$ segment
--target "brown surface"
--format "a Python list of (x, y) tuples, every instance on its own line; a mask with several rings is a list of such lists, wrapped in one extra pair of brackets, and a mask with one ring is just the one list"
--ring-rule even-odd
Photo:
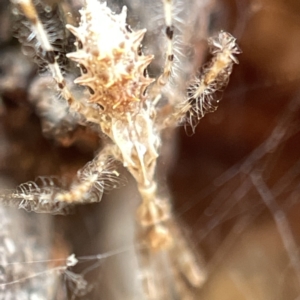
[[(299, 104), (288, 116), (284, 136), (294, 131), (294, 135), (269, 152), (266, 146), (257, 148), (269, 138), (292, 102), (300, 104), (300, 57), (299, 53), (300, 37), (300, 6), (297, 1), (263, 0), (259, 1), (223, 0), (217, 15), (216, 27), (226, 29), (237, 37), (243, 53), (239, 56), (240, 64), (235, 69), (218, 111), (202, 119), (194, 135), (188, 137), (183, 128), (179, 129), (177, 157), (169, 175), (170, 188), (175, 200), (175, 212), (187, 222), (195, 242), (202, 251), (209, 270), (209, 276), (199, 299), (218, 300), (270, 299), (291, 300), (300, 295), (299, 286), (293, 266), (274, 222), (274, 214), (267, 209), (261, 197), (250, 183), (247, 194), (243, 181), (249, 177), (239, 170), (237, 176), (218, 186), (220, 176), (230, 168), (246, 160), (255, 149), (261, 149), (262, 158), (251, 160), (256, 171), (261, 171), (266, 184), (275, 193), (274, 187), (282, 188), (283, 192), (276, 199), (291, 227), (295, 244), (299, 247), (300, 237), (299, 173), (293, 180), (288, 178), (286, 187), (277, 181), (298, 163), (300, 150), (299, 119)], [(74, 175), (77, 169), (90, 159), (96, 147), (94, 141), (83, 151), (80, 142), (67, 149), (52, 140), (43, 139), (38, 119), (26, 99), (26, 89), (24, 85), (14, 91), (4, 88), (0, 128), (1, 132), (0, 165), (1, 175), (12, 180), (15, 184), (30, 180), (41, 174)], [(67, 237), (73, 251), (80, 255), (100, 252), (96, 239), (101, 240), (99, 220), (104, 215), (107, 203), (76, 208), (73, 216), (57, 217), (55, 221), (61, 234)], [(6, 51), (6, 45), (2, 43), (1, 52)], [(299, 171), (296, 165), (295, 172)]]

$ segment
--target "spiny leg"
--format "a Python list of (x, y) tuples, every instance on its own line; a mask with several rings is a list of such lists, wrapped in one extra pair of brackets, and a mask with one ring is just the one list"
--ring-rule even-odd
[(173, 0), (162, 0), (164, 9), (164, 13), (165, 23), (166, 27), (165, 32), (167, 46), (166, 53), (164, 68), (162, 73), (159, 78), (158, 77), (157, 83), (160, 88), (167, 84), (168, 81), (171, 74), (171, 71), (174, 58), (173, 49), (173, 41), (174, 31), (172, 19), (173, 5)]
[(187, 121), (192, 128), (193, 131), (201, 118), (207, 113), (215, 111), (220, 100), (217, 97), (217, 93), (223, 91), (227, 84), (232, 71), (233, 64), (239, 62), (235, 56), (241, 52), (236, 42), (236, 39), (228, 33), (221, 31), (217, 37), (209, 39), (210, 51), (213, 57), (209, 65), (203, 69), (199, 77), (195, 77), (189, 84), (186, 97), (182, 102), (174, 107), (173, 114), (165, 120), (164, 125), (166, 127), (174, 126), (183, 121)]
[(97, 111), (76, 99), (67, 86), (66, 82), (62, 74), (58, 61), (58, 57), (56, 57), (55, 52), (50, 42), (46, 32), (36, 10), (32, 0), (12, 0), (13, 3), (19, 5), (23, 12), (26, 17), (30, 23), (34, 34), (39, 43), (42, 48), (45, 60), (48, 64), (50, 72), (51, 72), (53, 77), (57, 84), (58, 89), (60, 90), (63, 97), (67, 102), (69, 106), (72, 110), (80, 113), (89, 121), (94, 123), (98, 123), (97, 118)]
[(107, 145), (94, 159), (94, 160), (86, 164), (82, 169), (78, 171), (77, 176), (77, 180), (73, 182), (73, 183), (69, 191), (64, 191), (59, 193), (55, 195), (55, 199), (60, 202), (76, 203), (81, 202), (99, 202), (101, 199), (104, 191), (110, 190), (115, 188), (121, 185), (122, 183), (119, 172), (116, 169), (116, 163), (112, 156), (113, 146)]
[(172, 18), (173, 10), (173, 0), (162, 0), (163, 4), (164, 15), (165, 25), (166, 48), (165, 61), (162, 73), (157, 79), (155, 84), (152, 88), (150, 94), (154, 102), (154, 106), (160, 99), (161, 90), (168, 82), (171, 75), (172, 67), (174, 59), (173, 49), (173, 45), (174, 29)]
[(96, 157), (94, 160), (86, 164), (82, 169), (78, 171), (77, 177), (73, 182), (69, 190), (66, 190), (64, 182), (53, 177), (40, 177), (36, 180), (21, 184), (16, 190), (1, 191), (0, 196), (0, 202), (5, 205), (22, 208), (26, 210), (41, 213), (64, 214), (67, 210), (68, 204), (98, 202), (101, 200), (104, 190), (108, 190), (113, 189), (119, 186), (123, 183), (122, 179), (116, 169), (115, 161), (112, 156), (112, 146), (108, 145)]

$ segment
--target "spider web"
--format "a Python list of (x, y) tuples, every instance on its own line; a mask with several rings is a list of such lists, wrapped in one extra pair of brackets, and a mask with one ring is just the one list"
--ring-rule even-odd
[[(169, 188), (174, 199), (174, 214), (184, 221), (195, 245), (203, 257), (208, 278), (195, 299), (234, 299), (291, 300), (300, 299), (300, 259), (299, 252), (300, 236), (299, 215), (300, 211), (299, 194), (300, 170), (299, 149), (300, 145), (299, 122), (300, 101), (299, 82), (300, 61), (298, 52), (300, 39), (299, 17), (300, 7), (297, 1), (284, 2), (277, 0), (248, 1), (244, 0), (224, 1), (218, 2), (211, 23), (212, 28), (224, 28), (238, 38), (243, 54), (239, 56), (240, 64), (235, 70), (218, 111), (202, 119), (194, 135), (189, 138), (183, 128), (179, 129), (177, 143), (168, 150), (172, 155), (169, 177), (161, 178), (162, 184), (169, 183)], [(142, 290), (138, 279), (139, 269), (134, 246), (139, 247), (134, 240), (134, 213), (138, 200), (133, 182), (129, 182), (127, 187), (110, 193), (101, 203), (76, 207), (71, 215), (63, 216), (27, 215), (22, 212), (1, 208), (1, 228), (3, 233), (0, 247), (2, 258), (3, 252), (12, 251), (5, 268), (1, 268), (0, 280), (12, 270), (19, 275), (15, 280), (12, 276), (9, 285), (0, 283), (4, 299), (12, 299), (19, 292), (17, 299), (28, 299), (28, 293), (42, 299), (66, 299), (72, 296), (85, 299), (124, 299), (124, 295), (129, 299), (141, 299)], [(28, 107), (17, 109), (20, 105), (7, 89), (3, 98), (7, 113), (14, 117), (15, 124), (4, 118), (1, 124), (1, 178), (13, 181), (3, 183), (4, 186), (29, 180), (38, 175), (59, 173), (46, 162), (52, 159), (64, 169), (73, 169), (73, 173), (90, 158), (92, 151), (96, 148), (93, 139), (83, 139), (71, 149), (76, 154), (69, 159), (67, 150), (62, 149), (43, 139), (36, 118), (23, 129), (20, 119), (33, 115)], [(30, 152), (39, 156), (39, 160), (20, 172), (20, 161), (30, 161)], [(74, 266), (66, 260), (74, 252), (78, 263)], [(15, 163), (12, 158), (15, 153), (22, 153), (22, 159)], [(138, 8), (135, 1), (128, 1), (132, 8)], [(35, 151), (37, 141), (41, 143), (40, 149)], [(28, 136), (26, 143), (22, 142), (24, 135)]]

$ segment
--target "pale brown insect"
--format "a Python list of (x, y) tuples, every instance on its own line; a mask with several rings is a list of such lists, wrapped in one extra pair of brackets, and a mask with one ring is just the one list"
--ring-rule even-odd
[[(170, 196), (159, 194), (155, 174), (157, 161), (163, 141), (161, 137), (165, 130), (174, 128), (177, 124), (186, 122), (194, 129), (200, 119), (207, 113), (216, 110), (215, 92), (221, 90), (226, 86), (233, 64), (238, 62), (235, 55), (240, 53), (235, 40), (230, 34), (222, 31), (216, 37), (209, 40), (213, 58), (199, 76), (194, 76), (185, 83), (185, 93), (176, 94), (176, 75), (173, 71), (177, 57), (174, 49), (173, 2), (164, 0), (166, 54), (162, 74), (156, 78), (151, 78), (146, 70), (154, 58), (152, 54), (144, 55), (141, 49), (141, 45), (146, 29), (132, 30), (126, 22), (127, 8), (124, 6), (120, 14), (113, 13), (106, 3), (101, 3), (96, 0), (86, 0), (84, 6), (80, 11), (80, 26), (67, 25), (66, 27), (76, 38), (76, 50), (66, 54), (67, 58), (77, 63), (81, 71), (81, 76), (70, 82), (63, 75), (58, 51), (44, 26), (35, 6), (31, 0), (15, 0), (12, 1), (28, 21), (32, 31), (26, 42), (34, 41), (37, 56), (46, 64), (55, 81), (63, 102), (60, 107), (68, 111), (62, 117), (70, 118), (74, 122), (93, 127), (95, 131), (108, 137), (106, 145), (100, 150), (93, 160), (80, 170), (69, 190), (56, 185), (53, 180), (46, 180), (41, 186), (34, 182), (23, 184), (5, 198), (8, 203), (17, 203), (20, 207), (39, 212), (59, 213), (69, 204), (100, 201), (104, 190), (118, 185), (120, 175), (113, 162), (119, 160), (135, 179), (142, 203), (137, 210), (137, 229), (139, 241), (143, 246), (139, 251), (145, 295), (146, 299), (169, 299), (174, 292), (182, 299), (189, 298), (188, 286), (199, 288), (205, 279), (205, 271), (200, 267), (194, 254), (182, 233), (172, 213)], [(168, 254), (172, 275), (177, 284), (169, 290), (154, 275), (152, 259), (162, 261), (166, 252)], [(158, 262), (154, 268), (161, 268)], [(77, 85), (86, 87), (80, 90)]]

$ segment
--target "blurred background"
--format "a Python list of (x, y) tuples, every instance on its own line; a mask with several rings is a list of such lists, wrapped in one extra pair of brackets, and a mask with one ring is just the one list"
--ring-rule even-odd
[[(202, 258), (207, 278), (201, 290), (195, 291), (193, 299), (218, 300), (300, 300), (300, 203), (299, 199), (300, 165), (300, 56), (300, 3), (295, 0), (232, 0), (200, 1), (181, 3), (180, 8), (187, 11), (185, 18), (193, 23), (185, 27), (187, 42), (193, 51), (191, 69), (198, 70), (209, 57), (205, 40), (222, 29), (228, 31), (236, 38), (243, 52), (238, 58), (240, 63), (235, 67), (218, 109), (201, 120), (193, 135), (183, 127), (179, 127), (167, 151), (172, 154), (169, 161), (162, 159), (161, 166), (167, 166), (169, 172), (160, 180), (168, 188), (174, 200), (174, 211)], [(1, 299), (80, 299), (142, 299), (140, 287), (135, 285), (138, 267), (134, 246), (134, 211), (139, 201), (134, 184), (127, 173), (128, 185), (106, 195), (100, 203), (74, 207), (67, 215), (57, 216), (29, 213), (11, 208), (1, 207), (0, 229), (1, 255), (0, 281), (9, 282), (40, 273), (44, 274), (7, 286), (1, 285)], [(2, 188), (11, 188), (42, 175), (64, 176), (68, 180), (90, 159), (101, 144), (94, 133), (78, 125), (72, 132), (58, 138), (43, 133), (43, 121), (37, 111), (37, 104), (28, 93), (38, 76), (36, 66), (22, 54), (18, 41), (14, 37), (14, 25), (9, 1), (0, 0), (0, 182)], [(149, 4), (133, 0), (124, 2), (129, 8), (129, 22), (132, 27), (148, 28), (145, 44), (145, 52), (150, 52), (157, 45), (151, 40), (157, 31), (163, 38), (163, 23), (152, 22), (150, 17), (156, 13)], [(82, 259), (72, 271), (82, 275), (89, 285), (81, 289), (79, 285), (85, 283), (67, 272), (57, 276), (66, 259), (72, 252)], [(162, 58), (158, 52), (149, 74), (159, 73)], [(76, 9), (81, 5), (76, 1), (66, 1), (76, 21)], [(50, 260), (45, 263), (15, 264), (11, 262)], [(108, 3), (118, 11), (122, 3), (117, 1)], [(38, 298), (29, 298), (28, 293), (35, 293)], [(107, 258), (94, 255), (107, 253)]]

